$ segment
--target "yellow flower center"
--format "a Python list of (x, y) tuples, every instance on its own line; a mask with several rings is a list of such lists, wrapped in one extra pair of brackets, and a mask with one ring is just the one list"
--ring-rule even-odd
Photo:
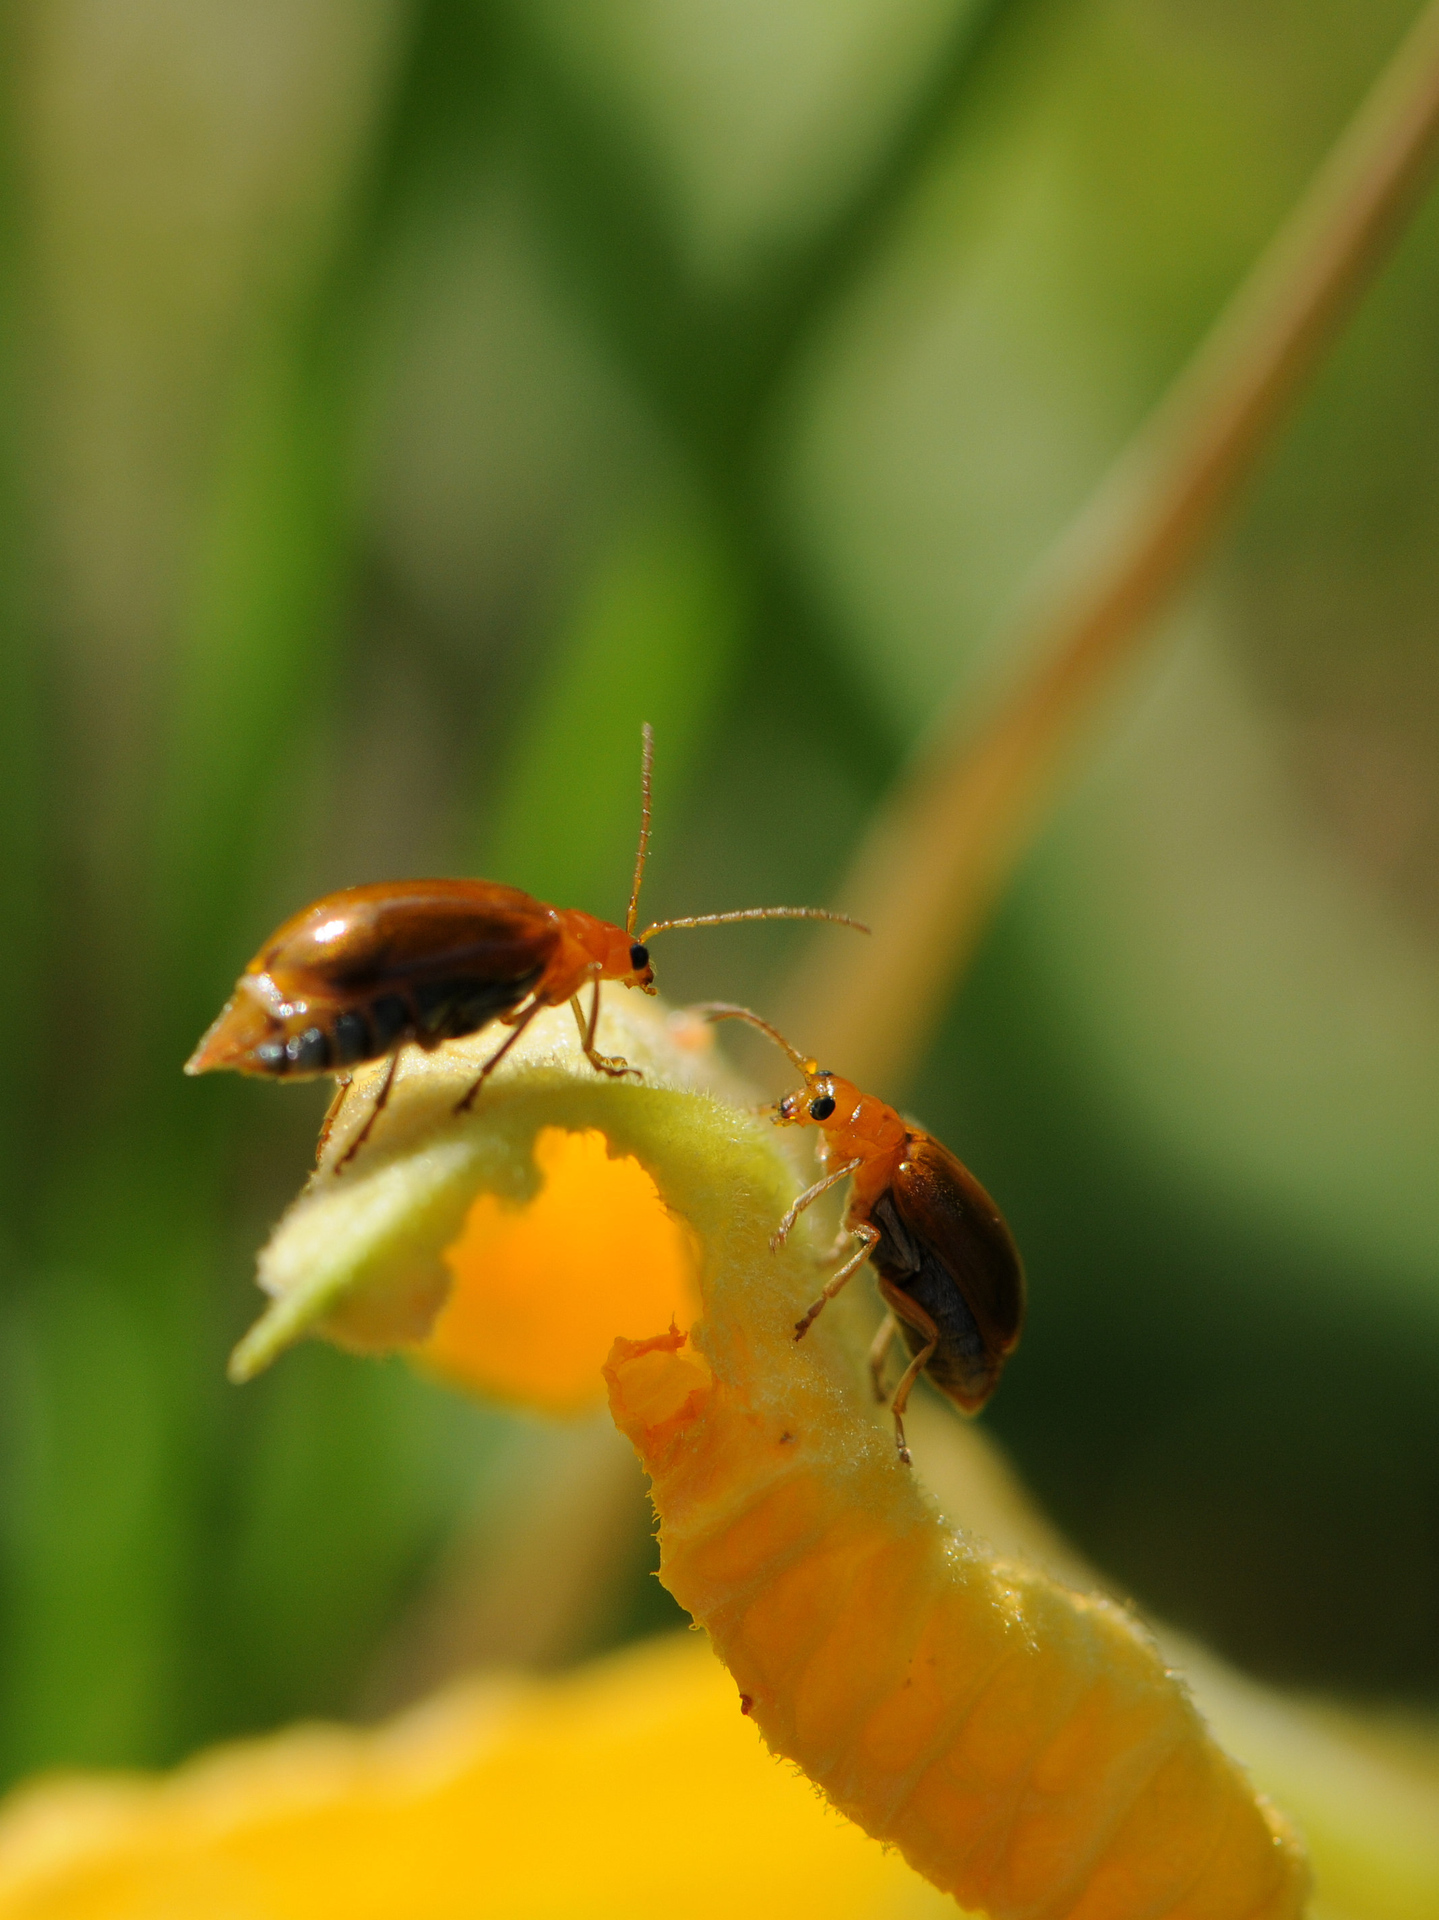
[(699, 1312), (694, 1236), (664, 1207), (654, 1181), (634, 1157), (611, 1155), (603, 1133), (546, 1126), (536, 1136), (533, 1155), (543, 1183), (530, 1201), (519, 1206), (489, 1193), (478, 1194), (443, 1258), (453, 1277), (452, 1289), (426, 1340), (414, 1351), (422, 1364), (455, 1384), (551, 1413), (579, 1413), (598, 1405), (605, 1396), (601, 1368), (618, 1331), (642, 1337), (669, 1323), (686, 1330)]

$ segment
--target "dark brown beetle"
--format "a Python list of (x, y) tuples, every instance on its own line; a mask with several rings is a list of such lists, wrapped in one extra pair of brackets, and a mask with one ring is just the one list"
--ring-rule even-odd
[(803, 1210), (846, 1177), (853, 1181), (841, 1236), (830, 1258), (850, 1253), (795, 1327), (798, 1340), (867, 1258), (877, 1269), (879, 1290), (889, 1310), (870, 1351), (870, 1367), (877, 1399), (884, 1402), (883, 1367), (895, 1334), (900, 1331), (912, 1357), (890, 1401), (900, 1459), (910, 1464), (902, 1416), (920, 1370), (965, 1413), (976, 1413), (993, 1394), (1006, 1360), (1017, 1345), (1024, 1319), (1025, 1289), (1021, 1259), (998, 1207), (967, 1168), (931, 1133), (908, 1124), (893, 1108), (799, 1054), (769, 1023), (742, 1007), (713, 1003), (700, 1009), (710, 1020), (743, 1019), (781, 1047), (804, 1077), (804, 1087), (775, 1104), (776, 1123), (818, 1126), (824, 1176), (796, 1199), (779, 1224), (770, 1246), (778, 1251)]
[[(596, 1070), (611, 1077), (639, 1071), (594, 1048), (602, 980), (654, 993), (648, 941), (669, 929), (775, 918), (824, 919), (860, 927), (846, 916), (814, 908), (760, 908), (657, 922), (635, 935), (638, 900), (648, 849), (653, 735), (643, 729), (641, 832), (626, 923), (622, 929), (577, 909), (555, 908), (513, 887), (482, 880), (442, 879), (389, 882), (352, 887), (326, 896), (283, 924), (252, 959), (225, 1006), (184, 1067), (192, 1075), (224, 1067), (255, 1075), (303, 1080), (333, 1072), (342, 1082), (325, 1124), (332, 1127), (355, 1065), (388, 1057), (390, 1065), (368, 1118), (338, 1165), (355, 1154), (388, 1099), (401, 1051), (409, 1043), (428, 1051), (499, 1020), (514, 1029), (482, 1069), (455, 1110), (467, 1109), (489, 1075), (542, 1008), (572, 1003), (587, 1059)], [(594, 986), (587, 1014), (578, 997), (587, 984)]]

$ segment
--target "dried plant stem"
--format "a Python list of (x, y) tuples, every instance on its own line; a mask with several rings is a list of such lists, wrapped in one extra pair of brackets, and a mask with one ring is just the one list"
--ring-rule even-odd
[(1299, 389), (1382, 262), (1423, 190), (1439, 144), (1439, 0), (1431, 0), (1281, 230), (1181, 375), (1049, 557), (999, 653), (1030, 664), (976, 732), (967, 711), (949, 716), (906, 772), (862, 845), (839, 897), (876, 928), (873, 942), (819, 945), (788, 987), (782, 1024), (863, 1083), (892, 1089), (902, 1083), (1000, 893), (1032, 839), (1100, 693), (1152, 632), (1158, 612), (1187, 574)]

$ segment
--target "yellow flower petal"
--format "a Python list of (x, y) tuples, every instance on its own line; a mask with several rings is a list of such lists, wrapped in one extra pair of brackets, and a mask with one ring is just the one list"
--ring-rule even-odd
[(622, 1342), (608, 1367), (613, 1413), (641, 1451), (661, 1517), (662, 1578), (711, 1634), (773, 1749), (797, 1761), (840, 1808), (964, 1903), (1003, 1920), (1285, 1920), (1302, 1912), (1309, 1878), (1294, 1834), (1221, 1751), (1138, 1623), (1107, 1599), (1073, 1592), (1023, 1563), (985, 1554), (942, 1522), (886, 1441), (851, 1405), (835, 1405), (833, 1381), (801, 1359), (787, 1331), (800, 1297), (735, 1326), (722, 1282), (706, 1289), (706, 1319), (695, 1331), (714, 1370), (709, 1390), (697, 1393), (688, 1368), (672, 1388), (694, 1412), (651, 1425), (649, 1411), (664, 1398), (655, 1363), (686, 1369), (678, 1341), (640, 1351)]
[[(603, 1080), (584, 1062), (567, 1008), (540, 1016), (467, 1114), (453, 1111), (498, 1043), (490, 1031), (427, 1055), (407, 1051), (386, 1108), (360, 1155), (342, 1164), (385, 1074), (383, 1065), (357, 1072), (319, 1168), (260, 1256), (258, 1278), (273, 1303), (231, 1358), (232, 1379), (250, 1379), (296, 1340), (317, 1332), (358, 1351), (412, 1348), (447, 1373), (550, 1411), (599, 1403), (599, 1368), (616, 1333), (645, 1333), (696, 1310), (693, 1242), (682, 1217), (667, 1212), (645, 1167), (665, 1149), (666, 1111), (717, 1109), (692, 1095), (727, 1085), (710, 1049), (639, 996), (610, 996), (601, 1019), (598, 1042), (646, 1072), (645, 1087)], [(756, 1122), (746, 1122), (758, 1153), (782, 1173), (788, 1162)], [(564, 1133), (609, 1139), (608, 1157), (595, 1148), (560, 1150)], [(616, 1144), (616, 1115), (630, 1113), (641, 1153)], [(572, 1256), (581, 1248), (586, 1279), (576, 1285)], [(447, 1325), (435, 1323), (448, 1302), (455, 1310)], [(536, 1163), (537, 1135), (550, 1136)]]
[(728, 1678), (699, 1639), (683, 1635), (632, 1650), (553, 1683), (472, 1683), (371, 1733), (309, 1728), (220, 1751), (157, 1783), (45, 1783), (16, 1798), (0, 1821), (0, 1916), (7, 1920), (392, 1920), (624, 1920), (677, 1913), (689, 1920), (732, 1920), (737, 1912), (833, 1920), (923, 1920), (955, 1915), (954, 1905), (819, 1800), (807, 1783), (767, 1755)]
[[(670, 1322), (686, 1328), (698, 1312), (697, 1255), (686, 1227), (666, 1210), (651, 1177), (634, 1158), (611, 1156), (603, 1133), (546, 1127), (535, 1137), (534, 1162), (545, 1184), (533, 1200), (518, 1206), (485, 1192), (475, 1198), (457, 1239), (442, 1251), (453, 1284), (427, 1339), (414, 1349), (417, 1359), (456, 1384), (552, 1413), (581, 1412), (603, 1399), (602, 1367), (619, 1325), (637, 1333)], [(585, 1286), (574, 1285), (576, 1231), (586, 1239)]]

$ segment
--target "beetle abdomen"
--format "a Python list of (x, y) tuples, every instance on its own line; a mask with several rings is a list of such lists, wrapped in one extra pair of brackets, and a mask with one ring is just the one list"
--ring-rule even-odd
[(557, 912), (516, 889), (485, 882), (436, 879), (365, 885), (327, 895), (281, 926), (247, 968), (226, 1005), (185, 1066), (193, 1074), (223, 1068), (277, 1077), (308, 1077), (382, 1059), (408, 1040), (428, 1048), (475, 1031), (517, 1006), (540, 979), (562, 936)]
[(543, 970), (537, 967), (512, 980), (461, 978), (414, 984), (407, 993), (386, 993), (339, 1009), (312, 1007), (298, 1017), (294, 1031), (266, 1039), (253, 1048), (248, 1059), (235, 1063), (251, 1071), (276, 1076), (304, 1076), (339, 1070), (383, 1058), (410, 1040), (427, 1049), (474, 1032), (521, 1003)]
[[(871, 1217), (881, 1236), (870, 1258), (883, 1277), (907, 1295), (931, 1318), (939, 1332), (939, 1346), (926, 1365), (926, 1372), (940, 1389), (971, 1410), (989, 1396), (1000, 1368), (992, 1359), (978, 1323), (965, 1299), (958, 1277), (932, 1246), (907, 1230), (898, 1212), (892, 1192), (886, 1191), (875, 1204)], [(901, 1320), (901, 1331), (910, 1354), (917, 1354), (928, 1342), (920, 1331)]]

